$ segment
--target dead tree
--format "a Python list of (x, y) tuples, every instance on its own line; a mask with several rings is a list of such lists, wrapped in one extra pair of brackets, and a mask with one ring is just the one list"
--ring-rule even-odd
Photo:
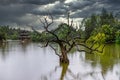
[[(73, 22), (72, 20), (70, 25), (68, 21), (68, 24), (63, 24), (59, 25), (59, 26), (58, 28), (53, 30), (49, 30), (49, 27), (53, 24), (54, 20), (53, 22), (53, 18), (50, 14), (49, 16), (49, 20), (48, 21), (48, 17), (44, 17), (43, 19), (40, 19), (41, 24), (42, 23), (44, 29), (44, 33), (45, 31), (46, 33), (51, 35), (54, 36), (50, 39), (45, 40), (45, 44), (44, 47), (50, 46), (55, 52), (55, 54), (59, 56), (60, 60), (60, 62), (67, 63), (69, 63), (69, 60), (67, 54), (68, 53), (74, 48), (75, 48), (79, 51), (83, 51), (90, 53), (92, 53), (96, 51), (98, 52), (102, 52), (104, 47), (103, 45), (102, 51), (100, 51), (97, 49), (101, 46), (99, 44), (95, 49), (94, 46), (95, 43), (94, 43), (90, 46), (88, 46), (84, 43), (79, 43), (81, 42), (77, 41), (81, 39), (81, 35), (80, 37), (79, 34), (78, 35), (76, 29), (73, 28)], [(60, 53), (57, 53), (56, 48), (51, 45), (54, 44), (58, 44), (60, 49)], [(65, 32), (64, 31), (64, 30), (60, 32), (59, 31), (64, 27), (66, 26), (68, 30)], [(64, 34), (64, 37), (61, 38), (59, 35), (60, 34)], [(81, 50), (79, 47), (79, 46), (83, 46), (85, 48)], [(36, 31), (35, 29), (32, 30)], [(86, 50), (87, 48), (87, 51)]]

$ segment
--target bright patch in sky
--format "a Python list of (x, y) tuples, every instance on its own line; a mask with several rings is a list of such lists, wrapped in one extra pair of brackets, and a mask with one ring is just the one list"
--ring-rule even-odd
[(66, 0), (65, 3), (69, 3), (74, 1), (78, 1), (76, 0)]

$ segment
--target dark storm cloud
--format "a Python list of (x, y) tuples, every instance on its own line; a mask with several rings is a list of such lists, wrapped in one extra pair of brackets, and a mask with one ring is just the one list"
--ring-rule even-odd
[(30, 4), (40, 5), (44, 5), (50, 3), (54, 3), (56, 1), (54, 0), (23, 0), (20, 2)]
[[(20, 25), (24, 25), (25, 23), (26, 21), (27, 23), (25, 24), (32, 23), (29, 21), (33, 21), (31, 20), (22, 19), (21, 21), (21, 17), (26, 17), (27, 14), (39, 15), (43, 15), (49, 12), (47, 10), (45, 11), (40, 10), (36, 10), (37, 8), (42, 6), (43, 5), (52, 4), (53, 2), (53, 4), (58, 0), (0, 0), (0, 25), (3, 25), (15, 23)], [(60, 4), (57, 5), (55, 7), (51, 8), (50, 12), (53, 14), (60, 14), (64, 13), (64, 9), (62, 9), (62, 7), (63, 6), (59, 7), (61, 6), (57, 6)], [(59, 0), (60, 3), (62, 3), (64, 2), (64, 0)], [(59, 8), (58, 10), (55, 8)], [(63, 5), (64, 4), (62, 4), (60, 5)]]
[[(53, 3), (57, 0), (0, 0), (0, 5), (14, 4), (18, 4), (16, 3), (21, 4), (31, 4), (40, 5), (44, 5), (49, 3)], [(57, 1), (63, 2), (66, 0), (59, 0)]]
[(69, 5), (69, 10), (75, 11), (79, 9), (79, 10), (85, 8), (83, 7), (89, 6), (95, 3), (95, 1), (92, 1), (88, 0), (90, 1), (85, 0), (81, 1), (79, 0), (77, 1), (71, 2), (66, 4), (68, 7)]
[(120, 4), (120, 0), (106, 0), (106, 2), (117, 4)]
[(0, 5), (6, 5), (13, 4), (21, 2), (21, 0), (0, 0)]
[(32, 14), (41, 15), (45, 15), (49, 13), (55, 16), (66, 14), (66, 13), (68, 10), (68, 9), (65, 4), (59, 1), (58, 1), (53, 4), (51, 5), (53, 6), (49, 6), (48, 4), (47, 8), (45, 8), (42, 6), (41, 5), (38, 9), (34, 9), (32, 12), (34, 13)]
[[(7, 23), (5, 24), (10, 23), (19, 23), (20, 20), (18, 19), (21, 18), (23, 16), (24, 16), (29, 13), (32, 12), (30, 11), (36, 7), (32, 5), (30, 5), (26, 4), (28, 5), (21, 4), (23, 5), (19, 4), (12, 4), (8, 5), (5, 5), (7, 6), (1, 5), (0, 6), (0, 24), (4, 25), (1, 23)], [(24, 21), (23, 20), (23, 22), (24, 22)]]
[(108, 1), (104, 2), (106, 4), (110, 6), (110, 7), (107, 8), (108, 10), (115, 13), (116, 12), (120, 12), (120, 0), (106, 0)]
[[(8, 25), (15, 24), (24, 25), (32, 23), (37, 24), (37, 21), (38, 17), (36, 16), (40, 16), (39, 17), (44, 15), (50, 13), (54, 16), (55, 20), (59, 19), (61, 17), (66, 17), (68, 11), (71, 11), (71, 18), (82, 18), (89, 17), (91, 14), (96, 13), (100, 13), (103, 7), (107, 9), (108, 11), (117, 13), (118, 12), (120, 11), (120, 0), (0, 0), (0, 25)], [(47, 6), (47, 8), (44, 7)]]
[[(95, 0), (97, 1), (93, 0), (87, 0), (79, 1), (81, 0), (76, 0), (75, 4), (74, 2), (73, 2), (66, 4), (71, 6), (69, 7), (70, 9), (71, 10), (75, 12), (75, 13), (70, 16), (73, 18), (83, 17), (82, 18), (88, 17), (94, 13), (95, 14), (101, 13), (101, 11), (104, 7), (108, 12), (112, 12), (115, 13), (120, 11), (120, 0)], [(80, 10), (82, 11), (79, 11)]]

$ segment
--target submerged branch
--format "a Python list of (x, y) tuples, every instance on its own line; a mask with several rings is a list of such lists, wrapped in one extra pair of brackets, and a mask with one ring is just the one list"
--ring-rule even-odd
[[(99, 44), (94, 50), (93, 45), (92, 43), (92, 47), (89, 47), (84, 44), (79, 44), (81, 43), (75, 45), (77, 46), (77, 51), (82, 52), (83, 51), (89, 53), (97, 52), (102, 53), (104, 49), (105, 45), (103, 46), (101, 50), (98, 50), (98, 47), (99, 49), (101, 45)], [(85, 49), (80, 50), (78, 47), (78, 45), (82, 46), (89, 50), (90, 51), (83, 50)], [(94, 45), (95, 45), (95, 44), (94, 43)]]
[(77, 51), (82, 52), (91, 53), (89, 52), (84, 49), (79, 49), (78, 45), (76, 45)]

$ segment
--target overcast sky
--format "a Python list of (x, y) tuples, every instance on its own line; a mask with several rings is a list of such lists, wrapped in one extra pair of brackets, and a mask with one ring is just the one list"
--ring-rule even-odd
[(40, 26), (40, 22), (39, 19), (43, 16), (45, 16), (48, 12), (51, 13), (54, 18), (55, 24), (53, 25), (56, 25), (56, 23), (63, 22), (65, 22), (68, 10), (69, 11), (72, 13), (70, 15), (74, 22), (80, 22), (82, 18), (88, 17), (89, 16), (93, 13), (100, 13), (100, 12), (103, 7), (107, 9), (107, 10), (115, 13), (120, 11), (120, 0), (0, 0), (0, 25), (21, 26), (20, 27), (28, 25), (36, 26)]

